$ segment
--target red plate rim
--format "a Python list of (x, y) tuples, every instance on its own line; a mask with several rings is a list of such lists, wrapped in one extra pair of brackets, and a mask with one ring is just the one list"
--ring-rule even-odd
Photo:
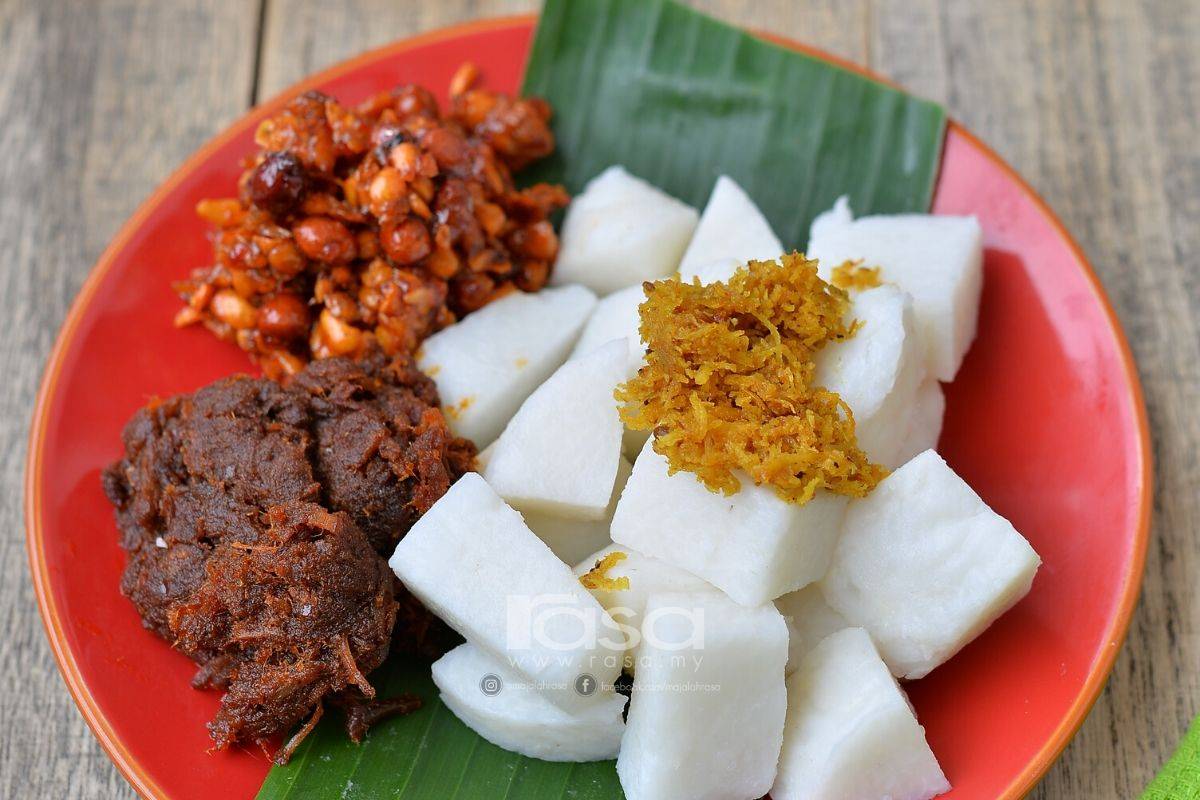
[[(138, 207), (103, 252), (73, 300), (48, 359), (35, 403), (29, 438), (24, 496), (27, 552), (40, 614), (55, 658), (72, 697), (96, 738), (126, 779), (143, 797), (164, 800), (168, 797), (130, 753), (102, 713), (66, 643), (62, 620), (53, 598), (43, 546), (44, 531), (40, 515), (42, 454), (48, 423), (47, 412), (63, 366), (63, 358), (88, 305), (122, 249), (162, 200), (217, 149), (255, 124), (256, 117), (275, 112), (297, 94), (358, 69), (378, 59), (432, 43), (496, 29), (535, 24), (537, 15), (513, 15), (469, 22), (442, 28), (375, 48), (312, 75), (253, 108), (198, 149)], [(1103, 649), (1094, 661), (1078, 696), (1044, 745), (997, 800), (1016, 800), (1029, 792), (1071, 741), (1103, 689), (1127, 632), (1139, 596), (1150, 532), (1153, 486), (1149, 425), (1143, 392), (1127, 337), (1100, 281), (1082, 249), (1040, 195), (1010, 165), (959, 122), (949, 118), (947, 127), (994, 163), (1028, 197), (1072, 251), (1106, 317), (1121, 356), (1126, 387), (1135, 411), (1141, 480), (1135, 538), (1116, 613), (1105, 638), (1114, 645)], [(772, 34), (764, 34), (765, 38), (891, 86), (896, 84), (857, 64), (814, 47)]]

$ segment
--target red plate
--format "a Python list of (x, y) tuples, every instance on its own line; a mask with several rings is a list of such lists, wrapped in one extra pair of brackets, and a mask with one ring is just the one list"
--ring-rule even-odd
[[(941, 452), (982, 497), (1026, 535), (1045, 561), (1030, 596), (954, 659), (909, 690), (957, 800), (1017, 798), (1030, 789), (1073, 736), (1106, 680), (1134, 609), (1148, 539), (1150, 470), (1146, 415), (1129, 349), (1097, 278), (1056, 217), (1011, 168), (960, 126), (950, 125), (934, 211), (979, 216), (986, 239), (986, 276), (978, 338), (949, 395)], [(155, 799), (253, 796), (270, 764), (260, 752), (210, 753), (204, 724), (216, 711), (218, 695), (188, 689), (193, 664), (143, 629), (133, 608), (117, 591), (124, 559), (99, 478), (100, 469), (119, 456), (121, 425), (152, 396), (187, 391), (249, 366), (243, 354), (199, 329), (175, 330), (170, 322), (178, 303), (167, 284), (211, 259), (206, 229), (192, 211), (198, 199), (231, 194), (257, 124), (302, 89), (318, 88), (352, 102), (404, 81), (445, 88), (459, 63), (474, 60), (494, 88), (512, 91), (518, 86), (534, 20), (518, 18), (471, 24), (396, 43), (321, 73), (255, 110), (200, 150), (139, 209), (100, 259), (68, 315), (47, 368), (34, 415), (27, 474), (26, 515), (33, 578), (47, 632), (69, 689), (102, 744), (138, 792)]]

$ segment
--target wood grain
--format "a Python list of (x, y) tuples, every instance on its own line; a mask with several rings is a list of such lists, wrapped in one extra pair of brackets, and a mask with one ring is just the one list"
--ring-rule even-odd
[[(1097, 268), (1132, 341), (1153, 425), (1156, 468), (1155, 522), (1142, 600), (1112, 679), (1077, 738), (1032, 796), (1042, 800), (1135, 797), (1171, 751), (1200, 704), (1200, 439), (1200, 271), (1200, 152), (1195, 139), (1200, 110), (1200, 4), (1183, 0), (1128, 3), (1121, 0), (873, 0), (794, 2), (790, 0), (696, 0), (696, 6), (736, 23), (801, 39), (877, 69), (916, 92), (939, 100), (1021, 171), (1063, 218)], [(121, 798), (133, 795), (91, 737), (67, 695), (48, 651), (28, 584), (19, 501), (28, 421), (37, 379), (67, 305), (99, 251), (142, 197), (191, 151), (255, 100), (270, 96), (312, 71), (384, 42), (467, 19), (536, 10), (531, 0), (265, 0), (256, 2), (121, 0), (99, 4), (60, 0), (8, 0), (0, 5), (0, 296), (6, 300), (0, 335), (0, 607), (0, 797)]]
[(110, 0), (104, 3), (0, 2), (0, 277), (0, 375), (0, 617), (0, 798), (127, 798), (134, 793), (105, 756), (74, 707), (49, 651), (35, 605), (24, 551), (21, 494), (28, 423), (41, 370), (67, 306), (104, 246), (141, 199), (193, 150), (244, 110), (251, 96), (255, 43), (256, 9), (220, 0), (194, 0), (185, 4)]

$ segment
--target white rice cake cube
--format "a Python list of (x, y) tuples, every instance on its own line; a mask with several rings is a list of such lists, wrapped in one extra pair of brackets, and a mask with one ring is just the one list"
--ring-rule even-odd
[(436, 382), (450, 428), (458, 435), (472, 440), (480, 448), (488, 446), (500, 433), (523, 401), (565, 361), (597, 299), (589, 290), (579, 286), (566, 286), (530, 294), (517, 292), (501, 298), (426, 339), (418, 352), (418, 366)]
[(617, 766), (627, 800), (753, 800), (766, 794), (774, 781), (786, 710), (784, 670), (787, 654), (787, 628), (777, 609), (768, 604), (752, 608), (740, 606), (715, 592), (658, 594), (649, 597), (644, 625), (645, 638)]
[(936, 379), (927, 378), (918, 389), (910, 415), (906, 437), (899, 449), (896, 464), (903, 464), (925, 450), (932, 450), (937, 448), (943, 425), (945, 406), (945, 397), (941, 385)]
[(611, 686), (621, 668), (623, 645), (611, 646), (606, 634), (615, 626), (599, 603), (582, 587), (573, 572), (526, 526), (519, 513), (507, 506), (477, 473), (467, 473), (419, 519), (397, 546), (389, 562), (394, 573), (423, 604), (471, 642), (533, 682), (545, 682), (547, 698), (567, 711), (585, 707), (590, 699), (575, 692), (574, 683), (581, 675), (589, 675), (603, 687)]
[(775, 605), (784, 618), (789, 630), (789, 654), (786, 672), (789, 676), (798, 668), (804, 655), (829, 635), (849, 626), (846, 620), (826, 603), (818, 584), (810, 584), (802, 589), (783, 595), (775, 601)]
[(918, 334), (910, 296), (895, 286), (883, 285), (856, 295), (848, 315), (862, 323), (854, 335), (846, 340), (828, 344), (817, 354), (815, 382), (839, 394), (854, 412), (858, 444), (871, 460), (891, 468), (899, 465), (898, 456), (906, 438), (918, 391), (925, 374), (921, 341)]
[(822, 277), (828, 279), (834, 268), (847, 260), (863, 260), (865, 265), (882, 267), (881, 279), (895, 284), (913, 296), (917, 324), (924, 343), (927, 371), (943, 382), (952, 381), (975, 336), (983, 278), (981, 229), (975, 217), (936, 216), (913, 214), (853, 218), (845, 196), (837, 201), (833, 209), (818, 216), (813, 222), (807, 256), (819, 260)]
[(569, 565), (577, 563), (590, 554), (611, 544), (609, 532), (612, 517), (622, 490), (632, 471), (632, 464), (622, 456), (619, 462), (615, 485), (603, 518), (595, 521), (567, 519), (549, 514), (523, 511), (522, 515), (528, 527), (563, 561)]
[(740, 491), (729, 497), (709, 490), (690, 473), (682, 471), (668, 476), (667, 460), (655, 452), (650, 439), (635, 462), (633, 472), (618, 503), (611, 530), (612, 541), (677, 566), (712, 583), (742, 605), (755, 606), (811, 583), (825, 574), (846, 506), (846, 498), (822, 491), (803, 506), (782, 501), (770, 487), (755, 485), (743, 475)]
[(626, 374), (627, 350), (625, 340), (613, 340), (586, 355), (566, 362), (524, 402), (496, 442), (483, 475), (486, 480), (505, 501), (520, 511), (549, 514), (570, 519), (601, 520), (611, 499), (621, 455), (623, 430), (613, 392)]
[(625, 726), (622, 717), (626, 699), (611, 690), (598, 690), (593, 696), (593, 702), (584, 708), (570, 713), (554, 705), (526, 679), (495, 658), (470, 643), (465, 643), (447, 653), (432, 665), (432, 677), (439, 690), (442, 702), (466, 725), (486, 740), (504, 749), (537, 759), (561, 762), (586, 762), (612, 759), (617, 755)]
[(925, 451), (885, 478), (867, 497), (850, 504), (828, 574), (820, 584), (827, 602), (851, 624), (867, 629), (895, 676), (918, 679), (951, 657), (1028, 592), (1041, 559), (1009, 522), (991, 510), (935, 451)]
[(723, 258), (701, 263), (689, 269), (689, 274), (682, 279), (689, 282), (696, 280), (703, 286), (719, 282), (728, 282), (745, 263), (732, 258)]
[[(720, 593), (717, 589), (700, 578), (660, 559), (649, 557), (623, 545), (610, 544), (578, 562), (574, 570), (576, 575), (582, 576), (591, 571), (601, 559), (614, 552), (624, 553), (625, 557), (605, 571), (605, 576), (614, 579), (627, 578), (630, 586), (626, 589), (592, 588), (590, 592), (605, 608), (614, 621), (632, 631), (639, 631), (649, 597), (661, 593)], [(636, 662), (636, 645), (626, 651), (626, 668), (632, 668)]]
[(901, 688), (880, 659), (867, 633), (860, 628), (849, 628), (828, 636), (805, 656), (799, 669), (787, 681), (788, 711), (777, 779), (770, 792), (773, 800), (876, 800), (926, 800), (951, 789)]
[(764, 216), (744, 190), (731, 178), (722, 174), (717, 180), (679, 267), (682, 279), (688, 283), (696, 273), (696, 267), (721, 259), (731, 259), (741, 265), (751, 260), (776, 260), (783, 254), (783, 247)]
[(551, 276), (551, 285), (580, 283), (603, 295), (634, 284), (667, 276), (677, 268), (698, 221), (697, 211), (618, 166), (612, 166), (591, 180), (568, 207), (562, 228), (559, 252)]
[[(646, 348), (640, 337), (640, 318), (638, 307), (645, 299), (644, 288), (639, 284), (615, 292), (601, 299), (579, 338), (571, 358), (579, 357), (616, 338), (625, 338), (628, 346), (628, 370), (626, 378), (632, 378), (644, 363)], [(624, 457), (632, 461), (636, 458), (649, 435), (647, 431), (637, 431), (626, 428), (624, 432), (622, 450)]]
[(625, 339), (629, 350), (628, 375), (635, 374), (644, 361), (645, 346), (640, 337), (640, 323), (639, 306), (645, 299), (644, 287), (640, 284), (619, 290), (600, 299), (587, 322), (570, 356), (573, 359), (587, 354), (614, 339)]

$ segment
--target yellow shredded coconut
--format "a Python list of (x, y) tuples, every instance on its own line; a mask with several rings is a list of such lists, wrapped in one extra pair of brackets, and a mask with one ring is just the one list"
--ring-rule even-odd
[(835, 286), (847, 290), (864, 290), (876, 287), (882, 284), (881, 267), (864, 267), (861, 260), (847, 260), (833, 269), (831, 276), (831, 283)]
[(615, 578), (609, 577), (606, 573), (619, 563), (627, 558), (627, 553), (616, 551), (603, 556), (588, 573), (581, 576), (579, 580), (585, 588), (606, 591), (628, 590), (630, 586), (629, 578), (625, 576)]
[(863, 497), (887, 474), (882, 466), (871, 463), (857, 444), (853, 412), (836, 393), (813, 385), (815, 356), (825, 344), (853, 336), (858, 324), (847, 320), (849, 301), (846, 291), (823, 281), (817, 274), (817, 262), (795, 252), (775, 262), (755, 261), (742, 268), (727, 282), (702, 285), (671, 278), (643, 285), (647, 299), (639, 306), (641, 336), (648, 348), (645, 366), (615, 392), (623, 422), (632, 429), (654, 432), (653, 449), (668, 460), (670, 472), (690, 471), (709, 489), (731, 495), (741, 488), (740, 473), (759, 485), (770, 485), (783, 500), (803, 505), (821, 488), (846, 496)]

